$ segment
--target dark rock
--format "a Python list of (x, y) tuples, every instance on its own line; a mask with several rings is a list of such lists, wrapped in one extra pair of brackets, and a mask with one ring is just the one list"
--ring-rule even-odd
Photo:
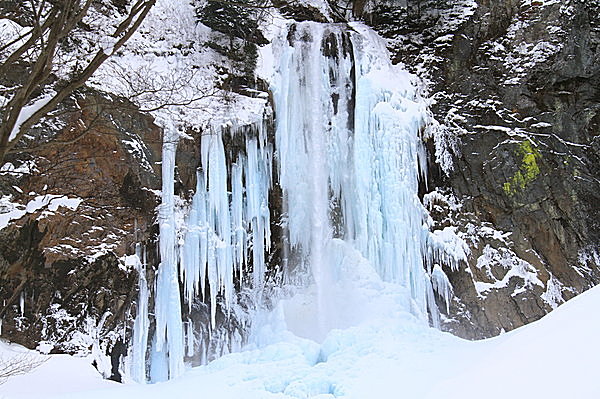
[(324, 16), (320, 10), (310, 5), (291, 1), (279, 0), (272, 1), (273, 6), (277, 7), (281, 13), (281, 14), (298, 22), (309, 21), (320, 22), (324, 23), (329, 22), (326, 16)]
[[(599, 241), (600, 183), (598, 133), (600, 105), (600, 5), (595, 3), (549, 4), (534, 2), (527, 6), (513, 0), (492, 1), (478, 0), (476, 9), (462, 8), (457, 2), (422, 1), (418, 10), (402, 7), (382, 6), (365, 16), (380, 33), (388, 38), (395, 60), (424, 73), (431, 84), (430, 89), (437, 101), (433, 108), (436, 119), (443, 124), (449, 137), (455, 136), (461, 142), (454, 154), (454, 169), (446, 175), (435, 166), (429, 179), (438, 187), (450, 188), (464, 206), (459, 212), (448, 211), (437, 217), (438, 226), (459, 225), (464, 237), (470, 237), (471, 253), (467, 267), (455, 272), (448, 271), (456, 295), (446, 326), (450, 331), (468, 338), (488, 337), (538, 319), (560, 303), (600, 282), (600, 266), (594, 260)], [(508, 271), (499, 262), (516, 262), (522, 259), (540, 283), (527, 284), (522, 277), (512, 276), (506, 285), (478, 294), (475, 284), (502, 280)], [(494, 241), (493, 235), (472, 232), (483, 227), (512, 234), (503, 242)], [(504, 254), (505, 258), (489, 259), (482, 257), (485, 246)], [(477, 265), (489, 267), (492, 279)]]

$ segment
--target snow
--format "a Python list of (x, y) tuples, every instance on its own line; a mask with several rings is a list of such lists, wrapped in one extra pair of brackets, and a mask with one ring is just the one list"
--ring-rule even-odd
[(145, 142), (141, 140), (139, 136), (126, 132), (130, 139), (128, 140), (123, 139), (122, 142), (127, 148), (129, 153), (130, 153), (137, 158), (141, 166), (147, 171), (152, 173), (153, 169), (148, 158), (149, 149)]
[[(600, 382), (596, 377), (596, 362), (600, 354), (600, 347), (595, 344), (600, 326), (600, 317), (596, 311), (600, 304), (600, 287), (596, 287), (562, 305), (541, 320), (495, 338), (477, 342), (467, 341), (425, 326), (408, 313), (397, 311), (388, 317), (375, 317), (350, 328), (331, 330), (320, 344), (282, 331), (278, 341), (261, 348), (227, 355), (205, 366), (189, 369), (182, 377), (163, 383), (144, 385), (130, 383), (121, 385), (102, 379), (89, 363), (90, 359), (56, 355), (48, 356), (49, 360), (31, 373), (9, 379), (0, 389), (0, 397), (4, 399), (48, 398), (99, 399), (186, 397), (192, 392), (198, 397), (241, 398), (390, 398), (394, 397), (462, 399), (489, 398), (595, 398), (600, 396)], [(0, 353), (4, 356), (24, 349), (0, 342)]]
[[(0, 168), (0, 175), (10, 175), (18, 177), (31, 174), (36, 171), (38, 171), (37, 166), (35, 161), (31, 160), (26, 160), (17, 167), (10, 162), (4, 163)], [(21, 192), (20, 189), (13, 186), (17, 191)]]
[(35, 100), (29, 104), (23, 107), (20, 112), (16, 122), (10, 134), (9, 139), (9, 143), (16, 139), (19, 133), (22, 124), (26, 122), (30, 117), (50, 102), (50, 101), (57, 93), (53, 91), (50, 91)]
[[(143, 110), (149, 110), (160, 119), (173, 120), (180, 124), (196, 128), (207, 128), (212, 125), (231, 122), (241, 124), (254, 122), (261, 117), (266, 98), (251, 98), (215, 88), (216, 83), (221, 79), (218, 66), (227, 66), (231, 61), (207, 46), (205, 42), (214, 41), (219, 34), (198, 22), (194, 2), (186, 1), (157, 0), (142, 24), (132, 37), (101, 66), (88, 83), (98, 89), (128, 98)], [(112, 52), (112, 39), (106, 25), (110, 26), (111, 20), (97, 12), (89, 22), (98, 32), (96, 37), (102, 38), (96, 45), (105, 52)], [(128, 141), (134, 154), (143, 154), (135, 143)]]
[(462, 205), (459, 202), (452, 194), (445, 194), (439, 191), (435, 190), (428, 193), (423, 196), (423, 205), (428, 211), (432, 211), (437, 204), (442, 205), (453, 211), (456, 211), (460, 209)]
[(112, 36), (104, 36), (104, 37), (99, 38), (98, 43), (100, 47), (105, 54), (105, 55), (110, 56), (112, 55), (114, 51), (114, 47), (118, 40), (118, 39)]
[(544, 122), (540, 122), (531, 125), (532, 128), (536, 128), (540, 129), (553, 127), (552, 126), (552, 124)]
[[(20, 25), (16, 22), (8, 18), (0, 18), (0, 42), (5, 43), (19, 37), (27, 32), (27, 28)], [(12, 45), (12, 49), (17, 48), (23, 44), (27, 40), (26, 38), (22, 38)]]
[[(502, 288), (508, 286), (512, 278), (518, 278), (522, 280), (522, 283), (517, 284), (511, 296), (514, 296), (536, 285), (545, 287), (538, 277), (536, 269), (529, 263), (519, 258), (511, 251), (505, 248), (496, 249), (487, 244), (481, 256), (477, 260), (477, 268), (485, 270), (488, 278), (493, 282), (487, 282), (475, 281), (475, 287), (478, 295), (485, 296), (489, 290)], [(501, 278), (497, 278), (492, 271), (491, 266), (498, 265), (506, 271)]]
[[(595, 343), (600, 319), (595, 311), (600, 303), (600, 288), (594, 288), (565, 303), (539, 321), (496, 338), (475, 344), (486, 350), (485, 356), (481, 356), (478, 362), (459, 375), (440, 384), (434, 389), (430, 396), (441, 395), (446, 398), (459, 397), (476, 397), (485, 391), (488, 398), (525, 397), (556, 398), (568, 397), (585, 398), (594, 398), (600, 396), (600, 383), (596, 377), (597, 368), (595, 361), (600, 351)], [(498, 378), (503, 381), (499, 385)]]
[(565, 288), (563, 284), (554, 276), (551, 274), (546, 284), (546, 288), (545, 292), (540, 297), (554, 309), (560, 305), (560, 304), (566, 302), (562, 294), (562, 293)]
[(0, 199), (0, 230), (6, 227), (10, 222), (12, 220), (20, 219), (22, 217), (27, 213), (24, 206), (20, 204), (12, 202), (11, 201), (12, 196), (8, 195), (3, 195)]
[(600, 247), (597, 245), (589, 245), (579, 251), (578, 256), (578, 264), (573, 267), (577, 272), (581, 277), (590, 276), (595, 265), (600, 265)]
[[(60, 207), (64, 207), (73, 211), (77, 209), (83, 200), (81, 198), (73, 197), (72, 198), (62, 195), (45, 194), (47, 195), (37, 195), (25, 205), (17, 203), (11, 202), (11, 195), (2, 196), (0, 199), (0, 230), (6, 227), (13, 220), (19, 219), (29, 213), (35, 213), (42, 209), (48, 209), (40, 217), (45, 216), (47, 211), (56, 212)], [(36, 193), (30, 193), (31, 196)]]
[(459, 265), (462, 261), (466, 262), (467, 256), (470, 252), (467, 244), (457, 233), (457, 228), (455, 227), (448, 226), (440, 230), (435, 230), (429, 233), (427, 237), (429, 254), (428, 258), (429, 264), (437, 260), (450, 267), (453, 271), (458, 270)]
[(0, 361), (10, 359), (16, 356), (25, 356), (34, 363), (44, 361), (41, 365), (28, 373), (24, 375), (9, 378), (4, 384), (0, 385), (0, 398), (4, 399), (17, 398), (34, 398), (58, 396), (97, 389), (116, 387), (120, 384), (104, 379), (91, 364), (91, 357), (77, 357), (66, 355), (57, 355), (45, 356), (15, 344), (10, 344), (0, 341)]
[(459, 154), (460, 142), (459, 137), (466, 132), (455, 120), (463, 118), (454, 112), (449, 112), (446, 116), (442, 125), (430, 115), (428, 122), (428, 126), (425, 132), (425, 138), (433, 138), (435, 149), (435, 160), (445, 174), (448, 175), (452, 172), (454, 167), (453, 156)]
[(500, 61), (504, 67), (504, 85), (515, 85), (522, 84), (527, 75), (527, 71), (531, 71), (535, 67), (541, 64), (550, 62), (555, 55), (562, 50), (563, 46), (560, 39), (564, 32), (559, 24), (546, 26), (545, 31), (539, 32), (536, 24), (547, 12), (543, 10), (548, 7), (560, 8), (561, 12), (567, 8), (560, 0), (544, 1), (537, 1), (527, 0), (520, 3), (520, 9), (528, 14), (527, 18), (522, 18), (522, 13), (517, 13), (513, 18), (506, 34), (494, 40), (483, 44), (488, 47), (489, 57), (493, 60)]
[(27, 213), (32, 213), (37, 211), (47, 206), (48, 210), (53, 212), (57, 211), (59, 207), (65, 207), (71, 210), (76, 210), (83, 200), (80, 198), (70, 198), (66, 196), (62, 195), (48, 195), (38, 195), (26, 205), (26, 209)]

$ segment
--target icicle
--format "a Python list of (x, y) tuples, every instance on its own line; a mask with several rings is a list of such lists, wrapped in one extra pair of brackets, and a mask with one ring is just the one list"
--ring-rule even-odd
[[(221, 295), (224, 299), (223, 306), (228, 312), (232, 304), (234, 292), (233, 279), (237, 273), (241, 284), (251, 242), (254, 287), (261, 287), (265, 274), (264, 253), (270, 248), (270, 212), (268, 202), (268, 194), (271, 182), (271, 166), (272, 150), (266, 143), (266, 135), (263, 124), (258, 124), (257, 129), (257, 137), (246, 137), (246, 154), (237, 154), (235, 163), (227, 166), (221, 129), (214, 126), (211, 133), (202, 136), (200, 145), (201, 149), (201, 170), (198, 174), (196, 190), (186, 222), (186, 231), (180, 262), (185, 290), (185, 298), (190, 308), (194, 297), (200, 293), (205, 297), (205, 285), (209, 286), (209, 301), (212, 329), (216, 326), (217, 297)], [(234, 128), (231, 135), (244, 134)], [(227, 189), (231, 186), (231, 194)]]
[(159, 266), (156, 282), (155, 314), (156, 326), (154, 351), (155, 357), (168, 358), (168, 375), (170, 379), (182, 374), (184, 370), (183, 358), (184, 354), (183, 329), (181, 315), (181, 310), (178, 275), (177, 243), (176, 236), (175, 212), (174, 177), (177, 134), (174, 126), (165, 126), (165, 141), (163, 145), (162, 164), (162, 202), (159, 209), (160, 253), (161, 262)]
[(244, 202), (243, 198), (244, 190), (242, 176), (243, 178), (243, 169), (244, 159), (240, 154), (236, 163), (232, 165), (232, 194), (231, 207), (233, 236), (234, 256), (234, 262), (238, 272), (240, 284), (243, 278), (243, 272), (246, 262), (246, 232), (244, 224)]
[(138, 286), (139, 288), (136, 319), (134, 323), (132, 349), (131, 374), (133, 379), (140, 384), (146, 382), (146, 358), (148, 343), (149, 320), (148, 316), (149, 294), (146, 278), (146, 252), (143, 253), (143, 259), (140, 263), (141, 248), (140, 244), (136, 244), (136, 249), (137, 263), (136, 267), (138, 274)]
[(21, 316), (24, 316), (25, 304), (25, 296), (24, 291), (21, 291), (19, 301), (19, 305)]
[(207, 355), (208, 347), (207, 343), (203, 342), (200, 349), (200, 364), (202, 365), (206, 365), (208, 361), (207, 359)]
[(211, 324), (214, 329), (216, 322), (217, 295), (222, 291), (224, 298), (224, 304), (226, 308), (230, 305), (233, 292), (233, 257), (229, 199), (227, 187), (228, 172), (220, 130), (215, 133), (206, 135), (201, 138), (202, 159), (204, 179), (207, 188), (205, 198), (207, 211), (204, 223), (207, 228), (208, 254), (207, 258), (208, 280), (210, 292)]
[(191, 319), (188, 319), (187, 323), (186, 324), (186, 354), (189, 358), (190, 357), (194, 355), (194, 330), (193, 323)]
[[(200, 224), (200, 220), (203, 220), (205, 213), (204, 204), (201, 200), (201, 194), (197, 194), (193, 199), (187, 221), (186, 225), (188, 230), (185, 236), (180, 265), (182, 280), (184, 283), (184, 297), (188, 304), (188, 310), (191, 311), (192, 302), (198, 290), (200, 268), (204, 268), (205, 264), (202, 263), (201, 250), (201, 235), (203, 228)], [(201, 178), (197, 175), (197, 192), (203, 190)]]
[(246, 148), (247, 158), (245, 174), (246, 180), (246, 217), (250, 224), (250, 230), (252, 234), (253, 252), (253, 277), (254, 287), (258, 288), (262, 287), (265, 271), (265, 261), (264, 257), (265, 251), (269, 249), (270, 238), (270, 215), (268, 203), (268, 191), (270, 187), (270, 171), (266, 157), (265, 150), (261, 149), (256, 138), (252, 138), (246, 141)]
[(449, 314), (450, 299), (452, 295), (452, 287), (448, 278), (446, 274), (438, 264), (436, 264), (433, 269), (431, 277), (433, 288), (436, 293), (443, 299), (446, 306), (446, 314)]
[(150, 380), (155, 383), (165, 381), (169, 379), (169, 368), (168, 355), (165, 348), (159, 350), (157, 347), (157, 335), (154, 335), (150, 357)]

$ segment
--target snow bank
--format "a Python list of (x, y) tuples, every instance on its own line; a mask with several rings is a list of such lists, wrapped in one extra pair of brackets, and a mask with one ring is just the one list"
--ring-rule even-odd
[[(99, 399), (187, 397), (192, 391), (195, 396), (243, 399), (268, 398), (431, 398), (565, 398), (600, 398), (600, 380), (594, 378), (597, 373), (596, 359), (600, 357), (600, 347), (596, 344), (600, 321), (597, 310), (600, 305), (600, 286), (567, 302), (539, 321), (492, 339), (476, 342), (467, 341), (425, 326), (409, 313), (395, 312), (392, 317), (375, 317), (349, 328), (330, 331), (321, 344), (286, 333), (281, 334), (280, 341), (260, 349), (227, 355), (207, 365), (189, 370), (181, 377), (168, 382), (151, 385), (121, 385), (102, 380), (86, 359), (57, 355), (30, 374), (13, 378), (0, 387), (0, 398), (72, 398)], [(12, 346), (3, 344), (0, 348), (4, 354)]]
[(16, 344), (9, 344), (0, 340), (0, 364), (16, 356), (25, 356), (35, 363), (43, 360), (44, 363), (27, 374), (9, 378), (5, 383), (0, 385), (0, 399), (19, 398), (42, 398), (67, 394), (75, 394), (79, 392), (85, 392), (96, 389), (119, 387), (118, 383), (104, 379), (91, 364), (91, 357), (75, 357), (67, 355), (59, 355), (45, 356)]

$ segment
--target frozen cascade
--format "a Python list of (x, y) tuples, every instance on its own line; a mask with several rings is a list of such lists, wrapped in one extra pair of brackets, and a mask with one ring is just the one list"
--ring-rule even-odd
[[(185, 323), (181, 320), (185, 310), (191, 315), (194, 298), (209, 296), (210, 318), (209, 334), (216, 324), (217, 302), (228, 312), (235, 301), (234, 276), (243, 284), (245, 270), (252, 269), (251, 285), (258, 293), (264, 284), (265, 268), (265, 252), (269, 251), (271, 243), (269, 197), (273, 153), (272, 146), (267, 140), (266, 118), (256, 125), (225, 129), (217, 125), (202, 135), (200, 140), (201, 166), (197, 174), (197, 186), (183, 226), (176, 225), (181, 209), (175, 207), (175, 153), (178, 137), (177, 131), (166, 122), (162, 170), (163, 179), (162, 202), (159, 210), (160, 252), (161, 260), (156, 277), (154, 310), (155, 330), (149, 355), (150, 381), (155, 382), (180, 376), (184, 369), (184, 356), (195, 356), (194, 324), (190, 318)], [(141, 381), (145, 379), (145, 354), (150, 326), (145, 312), (139, 311), (134, 327), (134, 346), (132, 350), (131, 372), (134, 379)], [(229, 162), (223, 143), (224, 133), (244, 143), (244, 149), (235, 155), (235, 162)], [(146, 282), (140, 267), (140, 304), (148, 301), (148, 292), (144, 289)], [(240, 347), (242, 340), (237, 332), (225, 338), (233, 349)], [(224, 342), (214, 344), (218, 354), (230, 350)], [(183, 288), (183, 297), (188, 309), (183, 308), (180, 299), (180, 281)], [(206, 358), (207, 345), (200, 345), (201, 358)]]
[[(196, 191), (187, 221), (187, 230), (182, 251), (181, 270), (184, 283), (186, 300), (190, 306), (193, 299), (198, 293), (205, 296), (204, 287), (208, 281), (211, 309), (211, 327), (215, 326), (217, 295), (222, 293), (225, 308), (229, 310), (234, 292), (234, 273), (242, 282), (248, 250), (252, 251), (253, 286), (258, 289), (262, 286), (265, 272), (264, 253), (270, 246), (270, 213), (268, 203), (268, 195), (271, 184), (271, 170), (272, 148), (266, 141), (265, 127), (260, 125), (255, 136), (246, 138), (245, 154), (239, 153), (235, 162), (228, 168), (221, 130), (216, 128), (209, 134), (204, 134), (201, 139), (201, 153), (202, 169), (198, 174)], [(231, 193), (229, 191), (228, 181), (230, 181)]]
[[(390, 65), (387, 51), (376, 35), (359, 24), (353, 30), (344, 25), (301, 23), (291, 25), (288, 35), (282, 35), (281, 54), (273, 89), (276, 115), (276, 142), (280, 179), (286, 208), (291, 252), (297, 254), (300, 266), (309, 270), (317, 286), (318, 302), (326, 301), (323, 294), (338, 271), (332, 269), (332, 257), (340, 258), (334, 252), (348, 247), (333, 244), (335, 239), (341, 239), (359, 252), (376, 269), (383, 280), (404, 285), (410, 290), (412, 312), (427, 322), (429, 308), (435, 324), (437, 315), (430, 278), (423, 267), (428, 241), (427, 214), (417, 196), (419, 173), (423, 171), (425, 159), (418, 131), (424, 125), (425, 107), (418, 98), (412, 76), (400, 68)], [(327, 318), (326, 305), (319, 303), (319, 318)]]
[[(236, 294), (241, 288), (253, 293), (253, 302), (259, 306), (267, 274), (266, 256), (270, 251), (272, 222), (269, 199), (275, 185), (282, 190), (282, 255), (279, 261), (288, 283), (315, 288), (316, 329), (322, 334), (335, 327), (331, 322), (339, 313), (339, 299), (332, 294), (348, 288), (339, 281), (350, 270), (375, 270), (381, 281), (401, 287), (403, 306), (424, 322), (440, 323), (433, 290), (447, 302), (451, 293), (447, 277), (435, 261), (441, 260), (455, 267), (465, 253), (445, 251), (446, 244), (461, 244), (452, 231), (431, 234), (429, 216), (417, 196), (420, 173), (424, 179), (425, 158), (420, 136), (427, 115), (425, 102), (418, 95), (414, 76), (389, 62), (389, 55), (381, 38), (361, 24), (322, 24), (306, 22), (290, 24), (272, 45), (277, 65), (271, 84), (276, 119), (274, 138), (269, 134), (269, 110), (250, 126), (215, 125), (201, 134), (196, 192), (188, 208), (175, 208), (174, 177), (177, 131), (172, 127), (165, 129), (162, 202), (159, 215), (161, 261), (155, 282), (155, 331), (149, 355), (151, 381), (159, 381), (182, 374), (184, 356), (196, 356), (206, 362), (209, 349), (194, 338), (193, 306), (200, 297), (210, 306), (210, 325), (206, 326), (215, 354), (239, 349), (244, 341), (239, 330), (226, 331), (217, 327), (217, 304), (227, 315), (239, 308)], [(149, 323), (141, 313), (136, 321), (134, 363), (136, 379), (144, 375), (144, 357)], [(261, 324), (286, 325), (281, 318), (256, 314), (254, 322), (260, 330)], [(185, 211), (185, 222), (176, 227), (177, 213)], [(140, 303), (147, 299), (140, 287)], [(257, 346), (265, 337), (256, 336)]]

